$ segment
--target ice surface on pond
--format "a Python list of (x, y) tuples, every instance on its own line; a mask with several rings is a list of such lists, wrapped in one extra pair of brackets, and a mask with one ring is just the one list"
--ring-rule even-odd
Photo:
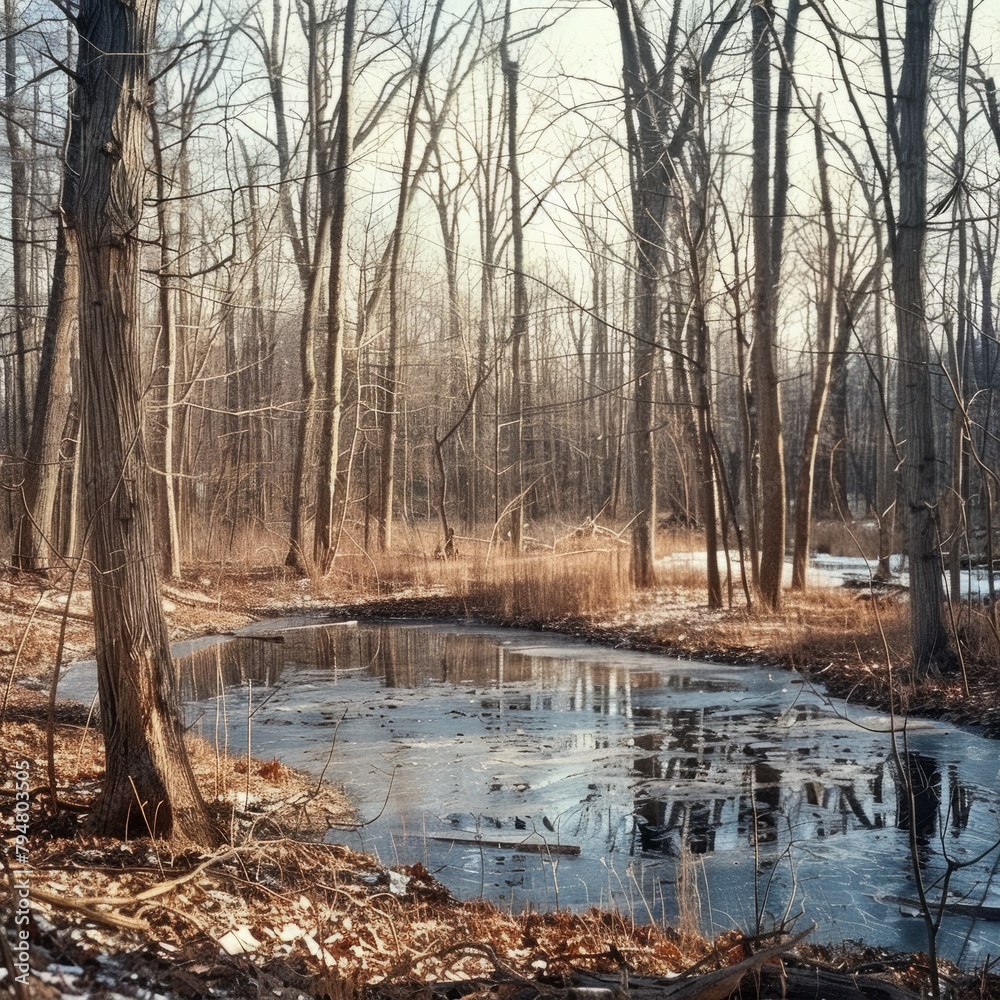
[[(922, 922), (912, 916), (917, 895), (908, 846), (911, 817), (918, 841), (918, 868), (931, 898), (946, 865), (941, 849), (958, 862), (974, 859), (1000, 835), (1000, 744), (959, 728), (915, 720), (893, 742), (889, 717), (831, 699), (792, 673), (680, 661), (660, 655), (617, 651), (539, 634), (446, 625), (323, 625), (286, 630), (282, 644), (245, 638), (193, 650), (178, 661), (195, 732), (245, 753), (247, 712), (252, 712), (252, 750), (345, 784), (369, 825), (332, 836), (394, 864), (421, 862), (461, 897), (484, 896), (511, 906), (617, 906), (641, 919), (678, 917), (677, 881), (689, 875), (687, 899), (709, 933), (738, 926), (751, 930), (801, 912), (819, 924), (816, 940), (854, 939), (914, 951), (926, 947)], [(941, 940), (945, 954), (968, 963), (997, 951), (1000, 925), (963, 914), (945, 917)], [(952, 876), (950, 902), (996, 910), (1000, 905), (1000, 860), (995, 852)], [(913, 802), (900, 793), (900, 766), (916, 780)], [(255, 629), (273, 634), (273, 622)]]
[[(836, 556), (819, 554), (810, 558), (807, 570), (807, 583), (811, 586), (839, 587), (849, 583), (867, 584), (877, 575), (879, 560), (853, 556)], [(974, 565), (961, 568), (959, 585), (962, 599), (978, 603), (989, 603), (989, 574), (985, 565)], [(679, 567), (701, 570), (706, 566), (707, 554), (705, 550), (673, 553), (656, 560), (662, 568)], [(893, 553), (889, 558), (891, 582), (904, 587), (909, 587), (909, 576), (905, 556)], [(738, 582), (740, 559), (738, 551), (730, 551), (730, 559), (734, 576)], [(792, 566), (790, 558), (784, 565), (783, 582), (789, 586), (792, 578)], [(1000, 570), (993, 569), (994, 590), (1000, 594)], [(950, 592), (950, 577), (944, 572), (942, 578), (946, 595)], [(725, 571), (725, 554), (720, 550), (718, 560), (721, 573)]]

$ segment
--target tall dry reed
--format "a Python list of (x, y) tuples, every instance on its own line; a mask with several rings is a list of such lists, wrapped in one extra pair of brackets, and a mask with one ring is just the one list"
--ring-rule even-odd
[(617, 548), (612, 550), (586, 550), (539, 556), (503, 557), (471, 565), (464, 583), (463, 596), (469, 605), (490, 615), (507, 619), (554, 619), (623, 610), (633, 599), (628, 552)]

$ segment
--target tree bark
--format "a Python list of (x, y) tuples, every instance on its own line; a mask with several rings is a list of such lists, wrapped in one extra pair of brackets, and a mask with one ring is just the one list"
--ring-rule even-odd
[(158, 377), (153, 380), (161, 415), (158, 428), (160, 458), (162, 469), (158, 492), (161, 499), (161, 522), (158, 527), (161, 568), (166, 580), (175, 579), (181, 576), (180, 545), (174, 467), (174, 391), (176, 380), (177, 339), (175, 297), (171, 282), (171, 257), (169, 249), (169, 226), (166, 181), (159, 124), (155, 112), (149, 112), (157, 201), (156, 206), (160, 256), (158, 279), (158, 300), (160, 332), (158, 342)]
[(899, 172), (899, 202), (892, 272), (900, 373), (900, 401), (903, 460), (900, 477), (906, 513), (910, 575), (910, 628), (914, 669), (920, 672), (954, 669), (955, 657), (944, 621), (942, 567), (940, 556), (940, 517), (938, 507), (932, 386), (930, 377), (929, 334), (926, 321), (923, 264), (927, 219), (927, 147), (925, 131), (934, 0), (908, 0), (902, 66), (896, 103), (899, 138), (897, 157)]
[(507, 95), (507, 144), (512, 248), (513, 252), (513, 293), (511, 335), (511, 381), (509, 429), (513, 450), (511, 469), (513, 480), (510, 538), (514, 553), (522, 551), (524, 525), (525, 399), (530, 381), (528, 358), (528, 299), (524, 268), (524, 251), (521, 178), (518, 151), (518, 89), (519, 67), (510, 57), (508, 48), (511, 16), (510, 0), (507, 0), (500, 50), (501, 65)]
[(838, 254), (838, 240), (834, 222), (821, 120), (821, 106), (817, 103), (814, 131), (820, 189), (822, 222), (825, 232), (825, 265), (819, 277), (820, 287), (817, 304), (816, 370), (813, 383), (804, 437), (796, 494), (791, 589), (805, 590), (811, 527), (814, 474), (820, 428), (829, 390), (832, 365), (831, 352), (836, 304), (836, 273)]
[(386, 364), (382, 381), (384, 395), (381, 435), (379, 537), (379, 546), (382, 551), (391, 551), (395, 479), (395, 457), (398, 416), (398, 387), (400, 336), (399, 323), (398, 279), (403, 233), (412, 186), (413, 154), (417, 128), (417, 115), (422, 102), (438, 25), (444, 0), (437, 0), (433, 9), (426, 48), (420, 63), (407, 122), (397, 213), (392, 237), (388, 279), (389, 297), (389, 339)]
[(62, 439), (71, 404), (70, 375), (77, 310), (78, 288), (78, 267), (75, 232), (66, 226), (61, 216), (58, 226), (55, 260), (44, 329), (31, 432), (25, 459), (24, 482), (24, 511), (20, 519), (16, 541), (15, 564), (19, 569), (32, 572), (47, 572), (58, 553), (55, 516), (61, 464)]
[[(667, 45), (667, 65), (656, 65), (652, 43), (637, 6), (629, 0), (613, 0), (622, 49), (628, 147), (632, 163), (632, 233), (636, 256), (632, 336), (633, 426), (633, 463), (635, 483), (631, 576), (637, 586), (647, 588), (654, 584), (656, 501), (655, 452), (653, 438), (656, 359), (660, 344), (660, 286), (667, 211), (676, 177), (675, 161), (690, 138), (698, 97), (698, 87), (689, 88), (676, 123), (670, 126), (677, 48), (672, 42)], [(736, 0), (727, 16), (718, 25), (691, 73), (698, 81), (706, 79), (742, 6), (742, 0)], [(679, 8), (675, 7), (674, 20), (679, 17)], [(675, 24), (669, 36), (676, 38)]]
[(167, 632), (161, 609), (148, 470), (143, 442), (139, 345), (139, 286), (140, 232), (145, 174), (144, 139), (149, 98), (148, 57), (155, 25), (156, 0), (136, 0), (132, 4), (83, 0), (77, 21), (80, 38), (76, 93), (66, 175), (68, 223), (76, 227), (80, 264), (79, 329), (80, 333), (84, 498), (89, 539), (101, 717), (105, 741), (106, 775), (90, 824), (98, 834), (149, 835), (205, 843), (215, 839), (187, 757)]
[(320, 449), (320, 471), (314, 539), (314, 560), (324, 574), (331, 568), (334, 547), (334, 501), (339, 462), (340, 428), (343, 405), (343, 352), (344, 330), (343, 276), (345, 268), (345, 245), (348, 203), (347, 198), (351, 143), (351, 93), (355, 54), (356, 0), (348, 0), (344, 28), (341, 86), (330, 197), (328, 313), (325, 397)]
[(29, 230), (28, 221), (29, 192), (26, 153), (21, 135), (21, 126), (16, 111), (17, 89), (17, 15), (14, 0), (4, 0), (5, 46), (5, 85), (4, 89), (6, 134), (9, 143), (11, 256), (14, 302), (14, 329), (15, 357), (11, 359), (16, 371), (14, 400), (15, 422), (12, 444), (19, 453), (23, 450), (28, 440), (28, 337), (31, 323), (28, 276)]
[[(780, 221), (784, 212), (783, 195), (777, 184), (773, 204), (769, 194), (771, 153), (770, 113), (771, 109), (770, 61), (773, 8), (769, 0), (751, 6), (753, 34), (752, 76), (753, 80), (753, 173), (751, 196), (753, 220), (755, 275), (754, 300), (754, 336), (751, 359), (760, 450), (761, 532), (760, 592), (762, 600), (773, 610), (780, 609), (785, 546), (786, 498), (780, 391), (777, 370), (776, 342), (777, 322), (777, 264), (780, 260)], [(781, 159), (783, 151), (779, 147), (777, 159)]]

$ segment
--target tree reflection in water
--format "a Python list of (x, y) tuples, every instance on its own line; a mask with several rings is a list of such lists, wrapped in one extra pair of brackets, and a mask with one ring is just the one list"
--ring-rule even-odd
[[(962, 851), (994, 834), (1000, 768), (988, 751), (941, 750), (934, 726), (913, 726), (906, 766), (913, 780), (912, 808), (891, 760), (887, 721), (871, 714), (861, 729), (842, 719), (844, 708), (797, 686), (795, 676), (568, 645), (548, 636), (442, 627), (332, 625), (284, 630), (281, 643), (242, 639), (197, 652), (179, 663), (187, 696), (201, 701), (249, 681), (274, 690), (254, 719), (254, 746), (316, 770), (329, 758), (332, 729), (347, 712), (330, 772), (348, 785), (366, 816), (382, 811), (392, 773), (392, 794), (377, 824), (365, 828), (363, 842), (403, 861), (422, 860), (460, 892), (552, 905), (557, 885), (559, 905), (589, 905), (598, 896), (626, 908), (635, 902), (621, 892), (626, 870), (653, 910), (675, 917), (677, 868), (694, 858), (709, 886), (708, 928), (730, 926), (753, 898), (757, 856), (767, 875), (772, 910), (779, 913), (794, 899), (812, 898), (835, 915), (845, 936), (865, 936), (895, 946), (920, 946), (920, 928), (908, 943), (906, 923), (882, 895), (911, 896), (907, 832), (912, 817), (924, 852), (920, 862), (930, 876), (941, 869), (940, 834), (943, 829)], [(580, 847), (580, 857), (557, 862), (503, 847), (486, 850), (484, 837)], [(989, 859), (962, 883), (989, 886)], [(239, 726), (232, 728), (229, 746), (238, 750)]]

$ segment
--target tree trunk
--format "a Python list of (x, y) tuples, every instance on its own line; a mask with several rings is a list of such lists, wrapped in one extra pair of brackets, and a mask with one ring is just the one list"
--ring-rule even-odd
[(511, 466), (512, 476), (511, 545), (515, 553), (522, 551), (524, 525), (525, 397), (530, 377), (528, 366), (528, 300), (524, 268), (522, 200), (521, 181), (518, 153), (518, 64), (510, 58), (508, 47), (510, 28), (510, 0), (505, 7), (504, 30), (500, 46), (500, 55), (507, 96), (507, 141), (512, 248), (513, 252), (513, 294), (511, 336), (511, 380), (509, 434), (513, 447)]
[(770, 37), (773, 9), (769, 0), (751, 6), (753, 33), (753, 174), (751, 197), (753, 219), (755, 274), (754, 305), (754, 337), (751, 360), (760, 448), (761, 532), (760, 589), (762, 600), (774, 610), (780, 609), (785, 545), (785, 483), (781, 407), (776, 355), (777, 309), (778, 298), (776, 264), (780, 257), (778, 222), (785, 211), (780, 192), (776, 190), (773, 206), (769, 194), (771, 135)]
[(718, 561), (718, 520), (716, 478), (712, 442), (712, 352), (711, 333), (706, 313), (708, 286), (707, 198), (709, 189), (708, 152), (703, 142), (696, 141), (696, 168), (691, 170), (688, 182), (694, 196), (687, 215), (686, 237), (691, 275), (690, 335), (692, 342), (690, 350), (693, 360), (691, 381), (696, 423), (692, 439), (697, 449), (699, 463), (701, 512), (705, 531), (707, 594), (709, 609), (722, 608), (722, 589)]
[[(651, 588), (655, 582), (656, 474), (653, 436), (656, 353), (659, 343), (659, 286), (667, 203), (670, 192), (672, 164), (666, 159), (652, 82), (644, 79), (639, 50), (644, 29), (633, 6), (626, 0), (614, 0), (621, 38), (627, 110), (626, 119), (632, 164), (632, 221), (636, 260), (632, 334), (634, 517), (632, 532), (631, 574), (636, 587)], [(664, 75), (673, 73), (671, 65)]]
[(334, 545), (334, 500), (339, 463), (340, 429), (343, 404), (343, 350), (344, 330), (343, 275), (345, 268), (345, 242), (347, 222), (347, 189), (351, 144), (351, 92), (355, 52), (356, 0), (348, 0), (344, 28), (341, 87), (330, 197), (329, 258), (326, 388), (320, 450), (320, 469), (314, 542), (314, 560), (324, 574), (331, 568)]
[(900, 401), (903, 457), (901, 482), (906, 514), (910, 571), (910, 628), (915, 671), (952, 670), (956, 660), (944, 622), (942, 568), (939, 549), (940, 542), (932, 388), (930, 376), (929, 337), (925, 314), (923, 263), (927, 216), (926, 195), (927, 175), (926, 114), (934, 0), (910, 0), (907, 4), (903, 61), (897, 98), (899, 138), (899, 207), (892, 270), (900, 375)]
[(75, 104), (66, 173), (68, 224), (76, 225), (80, 264), (79, 324), (84, 425), (84, 495), (89, 541), (101, 717), (105, 740), (106, 775), (91, 823), (96, 833), (115, 835), (143, 834), (206, 843), (214, 838), (186, 753), (173, 666), (160, 602), (148, 471), (143, 443), (139, 346), (139, 258), (144, 179), (144, 138), (148, 100), (148, 58), (155, 22), (156, 0), (138, 0), (130, 5), (83, 0), (77, 20), (80, 37)]
[(19, 116), (16, 112), (17, 88), (17, 57), (16, 44), (18, 36), (17, 18), (14, 0), (5, 0), (5, 81), (4, 96), (6, 105), (4, 115), (9, 152), (11, 253), (14, 305), (13, 316), (15, 355), (11, 360), (16, 371), (14, 400), (15, 425), (11, 443), (18, 453), (22, 452), (28, 439), (28, 355), (27, 351), (31, 309), (29, 298), (28, 269), (29, 237), (28, 214), (29, 196), (26, 154), (22, 140)]
[(832, 361), (831, 351), (836, 303), (836, 273), (838, 253), (838, 239), (834, 223), (827, 164), (821, 126), (820, 105), (818, 101), (814, 129), (820, 187), (822, 220), (825, 231), (826, 265), (819, 277), (820, 291), (817, 302), (818, 312), (816, 354), (816, 367), (805, 431), (796, 494), (791, 589), (805, 590), (811, 527), (814, 474), (820, 428), (829, 390)]
[(309, 462), (317, 416), (317, 392), (318, 388), (315, 357), (315, 340), (319, 319), (319, 309), (322, 292), (322, 267), (326, 259), (326, 248), (329, 229), (329, 213), (320, 209), (320, 221), (314, 257), (307, 281), (301, 324), (300, 347), (300, 359), (302, 375), (302, 413), (299, 420), (292, 475), (289, 544), (285, 565), (301, 573), (306, 573), (305, 526), (307, 515), (306, 469)]
[(387, 362), (382, 380), (384, 393), (381, 435), (379, 535), (379, 546), (382, 551), (390, 551), (392, 543), (393, 510), (395, 487), (395, 455), (398, 415), (399, 325), (398, 281), (399, 263), (408, 204), (410, 200), (413, 153), (417, 128), (417, 115), (422, 103), (431, 57), (434, 51), (437, 28), (444, 0), (437, 0), (433, 9), (426, 48), (419, 67), (413, 96), (408, 116), (396, 219), (391, 239), (391, 254), (389, 266), (389, 338)]
[[(631, 574), (636, 586), (647, 588), (654, 584), (656, 501), (655, 452), (653, 438), (654, 414), (654, 386), (660, 337), (660, 278), (668, 206), (675, 177), (675, 161), (689, 140), (699, 95), (697, 87), (689, 87), (677, 122), (670, 128), (677, 51), (672, 43), (668, 45), (666, 66), (653, 66), (653, 46), (637, 7), (628, 0), (613, 0), (622, 48), (628, 147), (631, 159), (632, 229), (636, 258), (632, 346), (633, 414), (633, 464), (635, 484)], [(742, 7), (742, 0), (736, 0), (727, 16), (718, 24), (698, 63), (689, 71), (696, 82), (707, 78), (724, 41)], [(675, 7), (673, 21), (679, 17), (679, 7)]]
[(150, 112), (150, 119), (157, 198), (157, 216), (160, 256), (158, 279), (158, 300), (160, 325), (158, 374), (154, 379), (154, 389), (161, 412), (158, 441), (162, 471), (159, 486), (162, 522), (158, 526), (161, 568), (166, 579), (175, 579), (181, 576), (180, 547), (174, 469), (174, 390), (176, 382), (177, 335), (174, 296), (170, 280), (169, 227), (166, 182), (158, 120), (155, 112)]
[(56, 254), (44, 330), (30, 439), (26, 455), (24, 477), (24, 512), (21, 516), (16, 542), (15, 565), (21, 570), (46, 572), (58, 552), (55, 516), (60, 474), (62, 439), (72, 399), (69, 387), (74, 330), (77, 315), (78, 267), (75, 232), (60, 219), (57, 233)]

